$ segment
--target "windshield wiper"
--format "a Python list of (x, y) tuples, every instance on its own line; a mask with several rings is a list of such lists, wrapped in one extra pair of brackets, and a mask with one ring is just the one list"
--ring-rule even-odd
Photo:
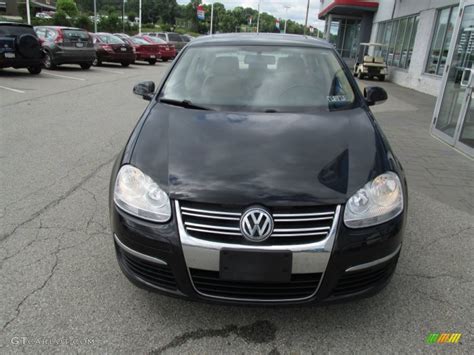
[(162, 98), (159, 102), (176, 106), (187, 108), (189, 109), (206, 110), (212, 111), (213, 109), (203, 106), (193, 104), (191, 101), (187, 100), (176, 100), (172, 99)]

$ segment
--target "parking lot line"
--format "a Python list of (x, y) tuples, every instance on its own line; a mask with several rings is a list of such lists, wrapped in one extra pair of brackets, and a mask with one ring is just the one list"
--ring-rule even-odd
[(100, 71), (113, 73), (118, 74), (124, 74), (124, 72), (112, 70), (100, 68), (95, 68), (92, 70), (96, 70)]
[(16, 89), (3, 86), (0, 86), (0, 88), (10, 91), (23, 94), (24, 93), (26, 92), (21, 90)]
[(61, 78), (69, 79), (74, 80), (84, 81), (87, 79), (76, 77), (63, 75), (55, 74), (47, 72), (43, 72), (43, 74), (49, 75)]

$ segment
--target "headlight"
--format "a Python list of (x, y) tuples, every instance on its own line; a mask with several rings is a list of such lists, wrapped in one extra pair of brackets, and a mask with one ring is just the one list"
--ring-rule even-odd
[(377, 177), (355, 193), (347, 202), (344, 214), (344, 223), (351, 228), (359, 228), (371, 226), (383, 223), (399, 215), (403, 210), (403, 193), (401, 183), (399, 177), (394, 172), (387, 172)]
[(117, 176), (114, 189), (114, 201), (117, 206), (126, 212), (141, 218), (156, 222), (165, 222), (169, 220), (171, 216), (171, 210), (170, 201), (166, 193), (148, 176), (143, 173), (137, 168), (130, 165), (123, 165)]

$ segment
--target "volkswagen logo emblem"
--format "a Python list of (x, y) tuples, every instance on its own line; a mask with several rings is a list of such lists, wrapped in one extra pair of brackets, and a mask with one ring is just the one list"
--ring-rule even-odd
[(272, 234), (274, 225), (272, 217), (269, 212), (262, 208), (255, 207), (251, 207), (243, 213), (240, 222), (240, 226), (241, 232), (246, 239), (253, 242), (260, 242), (266, 240)]

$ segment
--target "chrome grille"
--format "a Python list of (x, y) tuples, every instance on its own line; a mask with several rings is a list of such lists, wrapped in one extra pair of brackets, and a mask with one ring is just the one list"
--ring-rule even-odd
[[(257, 244), (261, 245), (290, 244), (303, 244), (322, 240), (328, 235), (333, 223), (336, 206), (312, 206), (308, 207), (275, 207), (269, 208), (274, 220), (274, 231), (268, 240)], [(188, 234), (199, 239), (229, 243), (250, 243), (242, 235), (240, 229), (240, 219), (245, 208), (237, 206), (229, 206), (180, 201), (180, 208), (183, 222)]]

